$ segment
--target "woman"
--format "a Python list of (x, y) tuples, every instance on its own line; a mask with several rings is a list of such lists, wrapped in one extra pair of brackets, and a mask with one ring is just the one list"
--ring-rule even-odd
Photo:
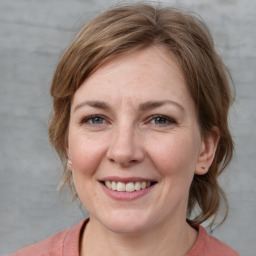
[(227, 72), (221, 60), (214, 50), (214, 44), (209, 32), (203, 23), (189, 14), (170, 8), (160, 8), (145, 4), (137, 4), (108, 10), (85, 25), (64, 54), (54, 74), (51, 90), (54, 110), (49, 127), (49, 136), (64, 165), (63, 178), (61, 188), (68, 183), (74, 197), (80, 200), (89, 213), (89, 218), (73, 227), (34, 245), (25, 248), (12, 255), (103, 255), (188, 255), (219, 255), (226, 256), (238, 254), (228, 246), (207, 234), (201, 223), (210, 219), (212, 225), (217, 215), (222, 197), (227, 204), (225, 195), (218, 184), (217, 178), (232, 158), (233, 145), (227, 122), (228, 111), (232, 100)]

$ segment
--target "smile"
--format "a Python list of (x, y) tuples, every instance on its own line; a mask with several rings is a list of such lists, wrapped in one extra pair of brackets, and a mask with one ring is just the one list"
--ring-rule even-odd
[(108, 181), (104, 181), (104, 185), (111, 190), (121, 192), (132, 192), (142, 190), (147, 188), (151, 186), (155, 182), (146, 181), (128, 182), (127, 183), (121, 182), (112, 181), (106, 180)]
[(158, 182), (159, 181), (151, 180), (146, 178), (138, 177), (131, 177), (127, 178), (123, 177), (109, 176), (110, 177), (106, 177), (103, 179), (99, 180), (100, 183), (104, 192), (110, 197), (116, 200), (128, 201), (137, 199), (149, 193), (155, 186)]

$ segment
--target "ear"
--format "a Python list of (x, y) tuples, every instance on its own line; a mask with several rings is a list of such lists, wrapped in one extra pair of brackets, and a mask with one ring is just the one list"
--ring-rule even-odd
[(70, 156), (70, 154), (68, 146), (66, 148), (67, 164), (67, 168), (71, 171), (72, 171), (72, 162)]
[(218, 127), (214, 126), (211, 130), (212, 131), (208, 134), (206, 136), (203, 140), (201, 146), (200, 153), (197, 164), (195, 172), (195, 174), (199, 175), (203, 175), (207, 173), (214, 159), (216, 150), (218, 145), (219, 139), (219, 131)]

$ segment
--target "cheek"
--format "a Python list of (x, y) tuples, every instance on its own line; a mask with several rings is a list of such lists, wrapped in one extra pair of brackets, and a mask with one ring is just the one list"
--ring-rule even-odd
[(75, 187), (79, 197), (83, 204), (87, 209), (90, 209), (92, 202), (97, 203), (98, 199), (97, 194), (95, 190), (95, 186), (98, 181), (96, 176), (98, 167), (101, 163), (104, 152), (104, 145), (97, 140), (93, 139), (89, 139), (85, 136), (80, 136), (77, 134), (74, 136), (70, 136), (69, 145), (70, 158), (72, 159), (72, 174)]
[(73, 174), (76, 175), (90, 176), (94, 174), (94, 173), (101, 161), (105, 151), (104, 146), (103, 144), (98, 141), (94, 139), (90, 139), (86, 136), (81, 136), (78, 134), (69, 137), (69, 150), (70, 156), (72, 160)]
[(193, 176), (198, 158), (197, 144), (194, 140), (193, 137), (189, 136), (175, 135), (177, 136), (171, 136), (163, 138), (162, 140), (158, 138), (157, 143), (153, 143), (155, 144), (148, 147), (151, 148), (150, 153), (151, 159), (154, 163), (161, 174), (166, 177), (170, 176), (187, 177)]

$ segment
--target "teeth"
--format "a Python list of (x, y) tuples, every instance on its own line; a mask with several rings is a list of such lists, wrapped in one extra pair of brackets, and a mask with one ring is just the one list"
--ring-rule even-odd
[(106, 181), (105, 184), (107, 187), (111, 189), (111, 182), (110, 181)]
[(117, 190), (117, 185), (115, 181), (112, 181), (111, 186), (112, 191), (113, 190)]
[(126, 192), (133, 192), (135, 190), (134, 187), (134, 183), (132, 182), (130, 182), (126, 184)]
[(136, 183), (131, 182), (125, 183), (121, 182), (109, 181), (105, 181), (105, 186), (112, 190), (115, 190), (121, 192), (132, 192), (141, 190), (147, 188), (151, 185), (151, 182), (141, 181), (143, 182), (134, 182)]
[(142, 182), (141, 184), (141, 188), (144, 189), (146, 188), (146, 182)]
[[(125, 183), (119, 182), (117, 182), (117, 186), (116, 187), (117, 191), (124, 192), (126, 190), (126, 186)], [(112, 188), (113, 187), (109, 188), (112, 189)]]
[(141, 182), (136, 182), (135, 185), (135, 190), (137, 191), (141, 189)]

